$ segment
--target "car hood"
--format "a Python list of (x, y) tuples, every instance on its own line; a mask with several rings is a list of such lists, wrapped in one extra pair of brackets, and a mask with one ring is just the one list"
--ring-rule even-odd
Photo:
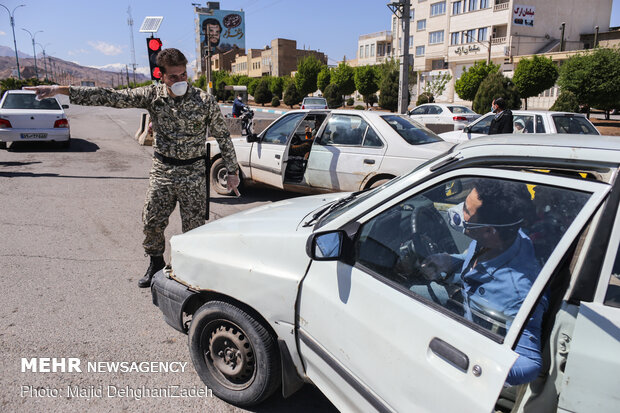
[(305, 251), (305, 244), (313, 228), (300, 225), (306, 216), (328, 203), (347, 195), (339, 193), (293, 198), (243, 211), (214, 221), (184, 234), (173, 236), (171, 240), (172, 267), (176, 278), (195, 289), (207, 289), (225, 292), (230, 289), (229, 281), (232, 273), (237, 275), (235, 285), (240, 279), (253, 278), (276, 274), (282, 278), (299, 280), (304, 274), (310, 260)]

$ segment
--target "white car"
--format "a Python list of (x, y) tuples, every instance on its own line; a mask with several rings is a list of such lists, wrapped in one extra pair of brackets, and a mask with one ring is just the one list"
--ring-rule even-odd
[[(172, 327), (189, 335), (189, 349), (196, 372), (217, 397), (239, 406), (255, 405), (280, 388), (285, 398), (305, 383), (314, 383), (340, 411), (379, 412), (490, 412), (498, 402), (507, 410), (528, 404), (528, 411), (617, 412), (617, 390), (620, 386), (620, 143), (616, 137), (584, 136), (503, 136), (473, 140), (378, 188), (361, 193), (317, 195), (286, 200), (233, 214), (171, 239), (171, 265), (155, 275), (151, 289), (154, 302)], [(543, 360), (531, 387), (503, 387), (519, 354), (515, 347), (524, 336)], [(428, 282), (425, 265), (444, 252), (452, 261), (469, 252), (470, 264), (447, 270), (445, 276)], [(495, 221), (469, 218), (460, 228), (454, 212), (474, 214), (471, 201), (478, 199)], [(492, 274), (463, 289), (464, 278), (451, 277), (450, 272), (471, 270)], [(507, 243), (505, 252), (484, 257), (510, 229), (519, 242)], [(503, 196), (499, 210), (492, 202), (499, 191), (492, 190), (482, 197), (481, 182), (489, 188), (511, 189), (519, 197)], [(537, 318), (541, 332), (529, 339), (530, 318)], [(486, 246), (479, 249), (469, 242), (477, 230), (476, 240), (488, 239)], [(494, 300), (501, 294), (510, 299), (508, 308)], [(470, 200), (474, 188), (481, 190)]]
[(424, 124), (454, 124), (454, 130), (461, 130), (468, 124), (480, 117), (480, 115), (476, 113), (466, 106), (454, 104), (430, 103), (417, 106), (408, 112), (408, 115), (414, 120)]
[[(355, 191), (379, 185), (386, 181), (409, 171), (419, 165), (449, 149), (453, 145), (443, 141), (434, 133), (423, 126), (411, 120), (408, 116), (388, 113), (351, 110), (297, 110), (288, 112), (277, 119), (257, 137), (253, 136), (232, 138), (243, 181), (249, 181), (289, 191), (308, 193)], [(227, 172), (217, 144), (212, 144), (211, 184), (218, 193), (229, 194), (226, 185)]]
[(59, 142), (64, 147), (70, 147), (70, 133), (69, 122), (63, 109), (69, 105), (61, 105), (56, 98), (50, 98), (37, 101), (33, 91), (19, 90), (7, 90), (0, 101), (0, 146), (5, 147), (8, 142), (43, 141)]
[(326, 99), (322, 97), (305, 97), (302, 101), (300, 108), (303, 109), (328, 109), (328, 105)]
[[(584, 114), (562, 112), (525, 110), (513, 110), (513, 122), (523, 125), (523, 133), (552, 134), (558, 133), (563, 134), (581, 134), (598, 135), (600, 134)], [(492, 120), (495, 115), (492, 113), (488, 113), (466, 127), (460, 131), (447, 132), (440, 134), (443, 139), (450, 142), (457, 143), (488, 135), (490, 125)], [(517, 133), (516, 127), (513, 133)]]

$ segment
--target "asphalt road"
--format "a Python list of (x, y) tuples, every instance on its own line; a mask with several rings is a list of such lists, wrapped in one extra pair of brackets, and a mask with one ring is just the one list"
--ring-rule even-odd
[[(186, 336), (167, 326), (159, 310), (152, 304), (149, 289), (137, 289), (136, 283), (149, 264), (143, 253), (141, 215), (153, 148), (139, 146), (132, 138), (138, 126), (140, 110), (72, 106), (68, 111), (73, 141), (70, 150), (65, 150), (41, 143), (16, 143), (10, 151), (0, 150), (0, 324), (0, 411), (22, 412), (117, 411), (146, 412), (199, 410), (213, 412), (243, 411), (212, 397), (139, 397), (138, 392), (145, 388), (166, 388), (170, 391), (205, 389), (190, 362)], [(90, 362), (188, 362), (182, 372), (95, 372), (91, 371), (46, 373), (22, 372), (22, 357), (80, 358), (82, 369)], [(276, 394), (253, 412), (295, 412), (336, 411), (320, 392), (311, 386), (307, 386), (286, 401)], [(249, 187), (238, 200), (212, 194), (211, 219), (292, 196), (281, 192)], [(166, 234), (167, 238), (181, 232), (178, 208), (173, 214)], [(133, 395), (121, 397), (107, 386), (117, 389), (129, 388)], [(69, 394), (68, 387), (83, 389), (81, 398)]]

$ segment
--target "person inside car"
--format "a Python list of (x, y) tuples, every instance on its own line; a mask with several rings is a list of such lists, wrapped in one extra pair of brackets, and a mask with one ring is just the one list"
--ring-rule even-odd
[[(496, 324), (507, 331), (540, 271), (532, 242), (520, 227), (528, 217), (524, 211), (532, 211), (531, 198), (524, 184), (492, 180), (481, 180), (476, 183), (464, 202), (449, 212), (450, 224), (472, 239), (467, 251), (461, 255), (435, 254), (427, 257), (422, 264), (422, 273), (427, 279), (444, 283), (447, 290), (461, 294), (463, 317), (488, 329), (493, 329), (493, 321), (489, 321), (488, 314), (494, 314), (498, 319)], [(506, 383), (512, 385), (528, 383), (537, 377), (542, 365), (542, 358), (540, 341), (543, 315), (548, 305), (544, 294), (528, 320), (514, 350), (519, 356), (509, 372)]]
[(514, 123), (514, 132), (515, 134), (524, 133), (528, 133), (526, 129), (525, 128), (525, 124), (522, 119), (517, 119)]

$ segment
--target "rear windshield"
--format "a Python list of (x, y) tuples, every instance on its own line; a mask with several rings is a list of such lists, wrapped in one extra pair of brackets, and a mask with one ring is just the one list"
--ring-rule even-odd
[(405, 140), (410, 144), (414, 145), (430, 143), (442, 141), (440, 137), (430, 130), (415, 122), (406, 116), (396, 115), (386, 115), (380, 117), (385, 121)]
[(44, 99), (38, 102), (35, 98), (35, 94), (9, 93), (5, 99), (2, 108), (5, 109), (22, 109), (45, 110), (60, 110), (61, 108), (56, 99), (52, 98)]
[(448, 106), (448, 108), (452, 113), (457, 114), (476, 114), (472, 110), (466, 107), (462, 106)]
[(303, 100), (303, 104), (327, 105), (326, 104), (326, 100), (322, 98), (306, 98)]
[(552, 115), (552, 118), (558, 133), (575, 134), (588, 134), (599, 135), (599, 133), (596, 129), (585, 117), (572, 114), (567, 114), (565, 115)]

